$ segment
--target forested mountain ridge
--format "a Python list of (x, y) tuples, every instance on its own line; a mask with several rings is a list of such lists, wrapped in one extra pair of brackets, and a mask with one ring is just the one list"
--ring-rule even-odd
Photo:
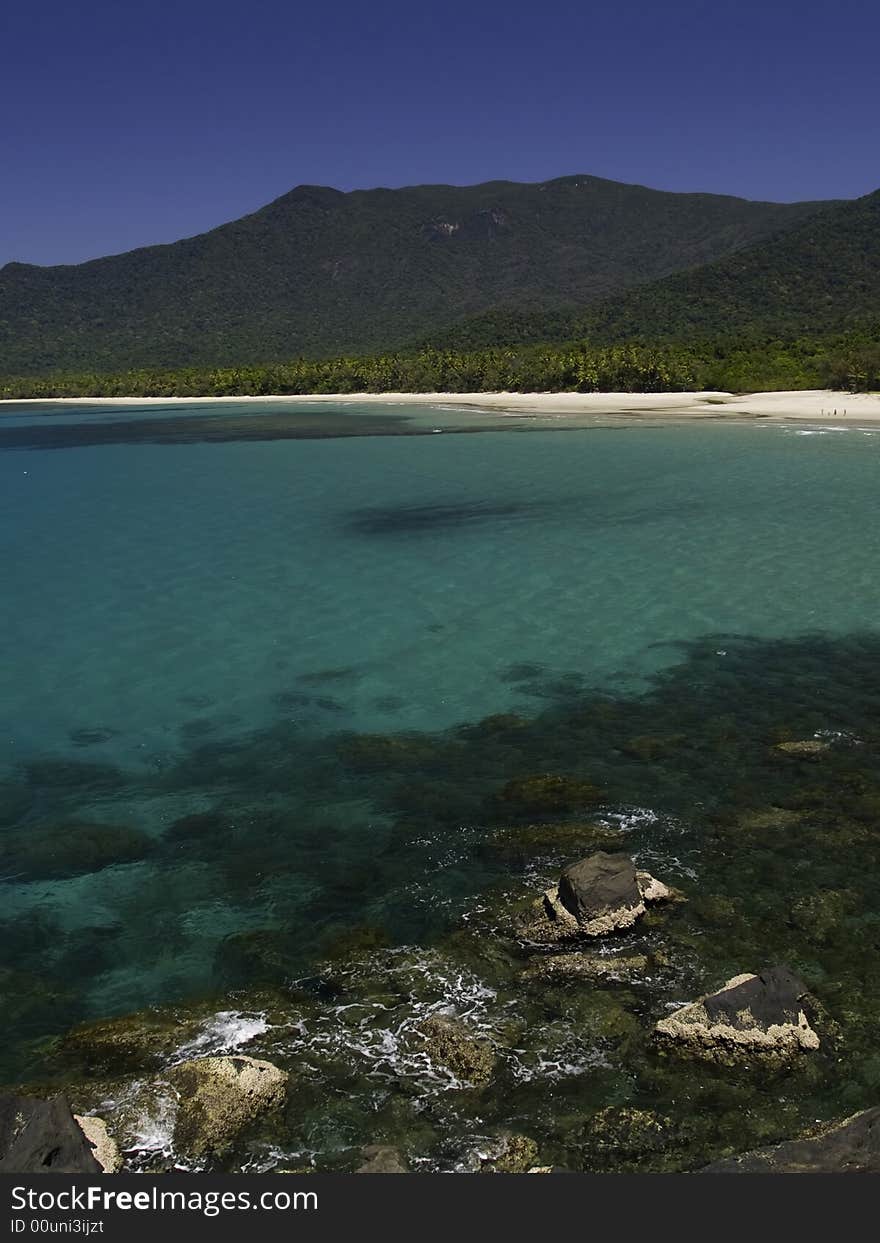
[(460, 321), (508, 306), (540, 312), (566, 304), (581, 308), (674, 273), (731, 255), (833, 209), (832, 203), (769, 204), (716, 195), (668, 193), (581, 175), (535, 184), (492, 182), (470, 187), (427, 186), (347, 192), (302, 185), (253, 214), (195, 237), (76, 265), (45, 268), (12, 262), (0, 270), (0, 373), (39, 374), (63, 369), (237, 365), (381, 350), (442, 333)]
[(724, 336), (745, 342), (777, 337), (789, 339), (855, 330), (880, 321), (880, 190), (856, 200), (838, 204), (811, 216), (788, 231), (709, 264), (672, 275), (584, 309), (570, 306), (535, 312), (513, 307), (499, 309), (460, 324), (431, 343), (447, 348), (474, 349), (488, 346), (584, 339), (595, 342), (707, 340)]

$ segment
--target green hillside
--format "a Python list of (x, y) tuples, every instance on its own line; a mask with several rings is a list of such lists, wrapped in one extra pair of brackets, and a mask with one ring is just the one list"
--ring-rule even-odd
[(545, 313), (502, 308), (458, 325), (438, 341), (446, 348), (474, 349), (495, 345), (585, 338), (596, 342), (687, 340), (721, 338), (755, 341), (774, 336), (787, 339), (843, 332), (880, 320), (880, 195), (880, 191), (817, 213), (787, 232), (700, 268), (675, 274), (589, 308), (562, 307)]
[(344, 193), (323, 187), (300, 187), (253, 214), (193, 238), (77, 265), (45, 268), (11, 262), (0, 271), (0, 373), (37, 374), (60, 370), (233, 365), (381, 350), (442, 333), (456, 323), (508, 305), (538, 313), (564, 305), (581, 308), (681, 270), (709, 263), (814, 218), (817, 230), (828, 204), (771, 204), (713, 195), (667, 193), (581, 175), (538, 184), (495, 182), (469, 187), (432, 186)]

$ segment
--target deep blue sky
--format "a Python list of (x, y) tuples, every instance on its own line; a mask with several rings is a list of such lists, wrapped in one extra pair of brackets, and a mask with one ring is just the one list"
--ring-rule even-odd
[(245, 213), (303, 182), (348, 188), (432, 182), (468, 183), (497, 178), (535, 181), (578, 171), (675, 190), (703, 190), (778, 200), (857, 196), (880, 186), (878, 153), (880, 6), (865, 0), (547, 0), (526, 5), (497, 0), (328, 0), (303, 6), (295, 0), (144, 0), (6, 0), (0, 20), (0, 261), (70, 262), (195, 233)]

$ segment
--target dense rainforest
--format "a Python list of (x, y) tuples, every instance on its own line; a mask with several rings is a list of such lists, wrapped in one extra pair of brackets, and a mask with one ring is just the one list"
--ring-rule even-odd
[(330, 359), (299, 359), (286, 363), (247, 367), (139, 370), (110, 374), (92, 371), (43, 377), (24, 376), (0, 379), (0, 398), (21, 398), (149, 396), (208, 396), (382, 392), (598, 391), (645, 392), (716, 390), (739, 392), (830, 387), (860, 392), (880, 387), (880, 326), (872, 325), (855, 332), (824, 338), (775, 339), (746, 343), (725, 339), (695, 343), (630, 344), (607, 346), (576, 342), (558, 345), (529, 345), (468, 351), (422, 349), (417, 351)]
[[(213, 367), (387, 351), (433, 341), (462, 321), (511, 307), (539, 315), (564, 305), (581, 309), (675, 273), (726, 258), (835, 209), (836, 203), (765, 204), (727, 196), (673, 193), (579, 175), (532, 184), (497, 181), (466, 187), (434, 185), (344, 193), (327, 187), (301, 186), (250, 215), (189, 239), (78, 264), (46, 267), (11, 262), (0, 270), (0, 374), (44, 374), (62, 370), (111, 372), (131, 368)], [(501, 342), (495, 338), (463, 344), (468, 349)], [(578, 329), (556, 339), (592, 336)]]

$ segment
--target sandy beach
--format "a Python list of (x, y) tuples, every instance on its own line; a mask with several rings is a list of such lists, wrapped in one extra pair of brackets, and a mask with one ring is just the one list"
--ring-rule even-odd
[(309, 405), (324, 403), (435, 405), (482, 409), (515, 415), (580, 416), (614, 416), (685, 419), (752, 418), (850, 424), (880, 421), (880, 393), (856, 394), (827, 390), (769, 392), (737, 395), (723, 392), (643, 393), (386, 393), (204, 397), (115, 397), (3, 400), (0, 406), (19, 405), (98, 406), (130, 406), (254, 402), (279, 402)]

